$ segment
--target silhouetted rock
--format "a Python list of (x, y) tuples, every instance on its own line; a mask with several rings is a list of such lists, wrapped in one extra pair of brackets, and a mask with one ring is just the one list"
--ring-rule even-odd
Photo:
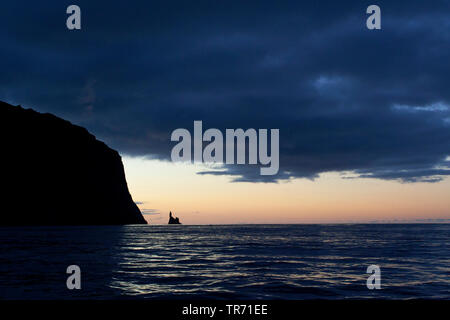
[(0, 111), (1, 153), (2, 186), (0, 208), (0, 225), (100, 225), (147, 224), (129, 193), (120, 154), (98, 140), (85, 129), (50, 114), (42, 114), (32, 110), (10, 105), (0, 101)]
[(178, 217), (175, 217), (175, 219), (172, 215), (172, 212), (170, 212), (169, 216), (169, 220), (168, 224), (181, 224)]

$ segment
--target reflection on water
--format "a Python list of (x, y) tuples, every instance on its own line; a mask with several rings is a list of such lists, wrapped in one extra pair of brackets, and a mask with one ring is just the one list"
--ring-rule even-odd
[[(223, 299), (280, 298), (284, 299), (339, 298), (450, 298), (450, 224), (435, 225), (255, 225), (233, 226), (134, 226), (112, 227), (28, 227), (0, 228), (0, 298), (7, 299), (135, 298), (208, 298)], [(72, 292), (66, 288), (66, 267), (71, 264), (78, 264), (82, 271), (82, 290)], [(372, 264), (380, 265), (382, 290), (367, 290), (366, 285), (366, 267)]]

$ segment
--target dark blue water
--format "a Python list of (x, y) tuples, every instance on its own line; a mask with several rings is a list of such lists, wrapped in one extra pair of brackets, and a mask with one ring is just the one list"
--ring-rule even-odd
[[(428, 225), (411, 224), (407, 225), (254, 225), (232, 226), (146, 226), (96, 227), (0, 227), (0, 299), (161, 298), (270, 299), (290, 299), (393, 298), (400, 299), (417, 298), (450, 299), (450, 224)], [(80, 266), (82, 290), (70, 290), (66, 289), (66, 267), (73, 264)], [(367, 267), (373, 264), (381, 267), (381, 290), (370, 290), (366, 288)]]

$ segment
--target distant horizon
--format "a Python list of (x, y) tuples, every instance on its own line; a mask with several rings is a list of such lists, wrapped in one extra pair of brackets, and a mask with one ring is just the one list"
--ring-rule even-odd
[[(414, 221), (406, 222), (408, 221), (386, 222), (381, 222), (383, 221), (377, 222), (328, 222), (330, 223), (325, 222), (319, 223), (279, 223), (224, 223), (218, 224), (214, 223), (196, 224), (189, 224), (183, 223), (177, 226), (216, 226), (226, 226), (249, 225), (357, 225), (380, 224), (387, 224), (385, 225), (394, 224), (450, 224), (450, 219), (445, 219), (446, 221), (439, 222), (435, 221), (426, 222)], [(164, 226), (169, 224), (158, 223), (154, 224), (150, 223), (146, 225), (139, 225), (142, 226)]]

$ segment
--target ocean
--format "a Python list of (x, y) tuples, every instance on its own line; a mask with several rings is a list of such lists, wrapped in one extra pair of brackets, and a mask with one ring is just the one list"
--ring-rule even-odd
[[(336, 225), (204, 225), (200, 226), (178, 225), (157, 226), (147, 225), (126, 226), (38, 227), (0, 227), (0, 299), (260, 299), (409, 299), (413, 298), (450, 299), (450, 224), (340, 224)], [(81, 271), (81, 290), (69, 290), (66, 286), (67, 275), (66, 270), (69, 265), (78, 265)], [(366, 285), (367, 269), (371, 265), (380, 266), (381, 289), (369, 290)]]

